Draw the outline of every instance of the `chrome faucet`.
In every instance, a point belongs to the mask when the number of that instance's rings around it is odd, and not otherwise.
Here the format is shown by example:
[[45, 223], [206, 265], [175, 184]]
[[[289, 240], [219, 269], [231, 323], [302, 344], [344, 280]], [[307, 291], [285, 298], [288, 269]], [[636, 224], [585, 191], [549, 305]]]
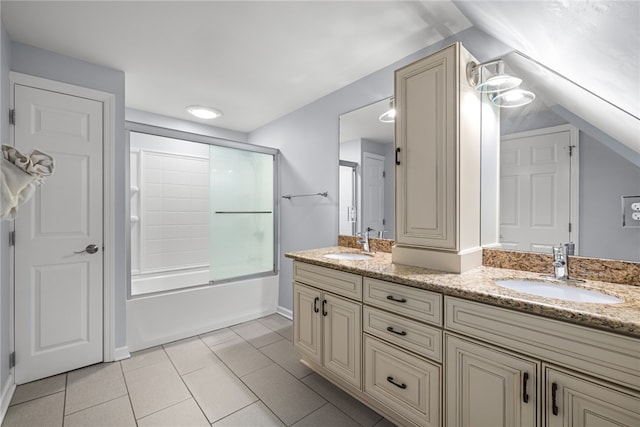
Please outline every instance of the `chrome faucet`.
[[363, 252], [368, 253], [370, 253], [369, 236], [369, 232], [374, 230], [370, 227], [367, 227], [366, 231], [358, 233], [357, 234], [363, 238], [359, 240], [358, 239], [358, 243], [363, 245]]
[[553, 246], [553, 257], [554, 277], [559, 280], [568, 280], [568, 274], [567, 257], [564, 244], [559, 246]]

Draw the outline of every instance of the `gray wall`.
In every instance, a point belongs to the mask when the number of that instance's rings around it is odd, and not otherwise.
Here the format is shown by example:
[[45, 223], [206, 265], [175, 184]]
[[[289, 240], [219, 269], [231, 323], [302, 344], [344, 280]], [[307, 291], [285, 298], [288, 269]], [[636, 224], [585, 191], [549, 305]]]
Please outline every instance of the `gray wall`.
[[281, 193], [307, 193], [328, 190], [329, 198], [304, 198], [281, 201], [281, 232], [279, 305], [285, 309], [292, 310], [292, 260], [284, 257], [285, 252], [337, 245], [338, 221], [338, 167], [339, 115], [388, 97], [393, 94], [394, 70], [430, 54], [459, 40], [481, 61], [491, 59], [508, 52], [509, 48], [482, 32], [472, 28], [409, 56], [272, 122], [256, 130], [249, 135], [249, 142], [281, 149]]
[[633, 195], [640, 196], [640, 168], [585, 132], [580, 131], [580, 138], [580, 240], [580, 256], [627, 260], [640, 262], [640, 228], [622, 228], [621, 195]]
[[[11, 306], [10, 293], [11, 288], [10, 277], [10, 264], [8, 242], [10, 221], [1, 221], [0, 226], [0, 388], [4, 387], [10, 372], [9, 363], [11, 325], [10, 310]], [[9, 144], [9, 128], [8, 117], [10, 93], [9, 76], [11, 48], [11, 43], [3, 23], [0, 18], [0, 143]]]
[[11, 48], [11, 70], [26, 74], [115, 94], [115, 143], [114, 154], [115, 174], [114, 178], [115, 200], [114, 212], [115, 250], [115, 301], [115, 348], [126, 346], [126, 286], [128, 274], [126, 270], [126, 249], [128, 245], [125, 232], [125, 206], [126, 199], [125, 174], [127, 170], [125, 160], [126, 149], [124, 128], [125, 98], [125, 77], [124, 72], [89, 63], [24, 44], [13, 42]]

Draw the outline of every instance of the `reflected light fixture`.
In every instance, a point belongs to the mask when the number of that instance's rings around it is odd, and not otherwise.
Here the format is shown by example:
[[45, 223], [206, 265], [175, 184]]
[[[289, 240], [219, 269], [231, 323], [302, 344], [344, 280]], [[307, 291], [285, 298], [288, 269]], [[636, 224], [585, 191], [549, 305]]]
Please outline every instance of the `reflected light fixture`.
[[205, 119], [214, 119], [222, 116], [224, 114], [220, 110], [210, 107], [198, 105], [193, 105], [186, 107], [186, 111], [192, 115], [198, 118]]
[[496, 94], [491, 99], [494, 104], [499, 107], [506, 108], [511, 108], [518, 107], [529, 104], [535, 100], [535, 94], [529, 91], [521, 89], [513, 89], [507, 91]]
[[390, 98], [389, 105], [390, 109], [381, 115], [379, 117], [379, 121], [383, 122], [384, 123], [394, 123], [396, 115], [395, 104], [394, 98]]

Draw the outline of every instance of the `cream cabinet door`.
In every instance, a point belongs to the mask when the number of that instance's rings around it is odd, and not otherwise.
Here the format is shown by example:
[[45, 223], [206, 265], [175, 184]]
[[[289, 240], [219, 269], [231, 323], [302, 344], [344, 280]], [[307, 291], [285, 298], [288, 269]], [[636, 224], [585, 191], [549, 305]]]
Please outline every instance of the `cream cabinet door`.
[[545, 413], [546, 425], [550, 427], [627, 427], [640, 426], [640, 396], [617, 390], [591, 379], [583, 378], [575, 374], [566, 373], [559, 370], [547, 367], [545, 369], [546, 385]]
[[396, 119], [396, 231], [396, 241], [401, 244], [449, 249], [457, 249], [456, 230], [456, 113], [457, 99], [456, 66], [458, 44], [448, 48], [396, 71], [395, 80], [395, 99], [398, 115]]
[[446, 406], [447, 426], [456, 427], [519, 427], [540, 425], [537, 406], [539, 392], [538, 385], [540, 366], [538, 362], [448, 335], [446, 339], [447, 358], [446, 365]]
[[339, 376], [359, 389], [361, 388], [361, 344], [362, 328], [361, 324], [362, 314], [362, 305], [330, 294], [325, 294], [321, 309], [323, 316], [324, 328], [323, 332], [324, 350], [324, 368]]
[[321, 365], [322, 361], [322, 316], [320, 312], [320, 308], [322, 304], [321, 297], [321, 292], [312, 288], [302, 285], [298, 283], [294, 283], [294, 347], [311, 360]]

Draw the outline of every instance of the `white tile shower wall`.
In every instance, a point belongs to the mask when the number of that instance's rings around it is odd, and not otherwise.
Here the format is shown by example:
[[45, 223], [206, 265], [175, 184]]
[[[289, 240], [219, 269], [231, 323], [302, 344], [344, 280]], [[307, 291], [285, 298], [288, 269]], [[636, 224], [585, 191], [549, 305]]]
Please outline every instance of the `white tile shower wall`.
[[141, 150], [141, 179], [140, 184], [141, 206], [141, 273], [147, 273], [205, 267], [209, 265], [209, 181], [208, 158], [145, 150]]

